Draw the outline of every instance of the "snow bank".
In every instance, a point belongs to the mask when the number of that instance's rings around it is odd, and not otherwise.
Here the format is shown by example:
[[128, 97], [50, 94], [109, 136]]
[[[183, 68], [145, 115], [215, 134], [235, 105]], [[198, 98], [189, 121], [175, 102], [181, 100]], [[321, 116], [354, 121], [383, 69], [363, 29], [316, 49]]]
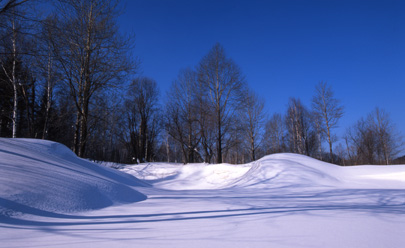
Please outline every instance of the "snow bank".
[[146, 196], [136, 190], [131, 186], [146, 186], [146, 184], [130, 175], [92, 163], [86, 160], [78, 158], [72, 151], [63, 145], [50, 141], [27, 139], [10, 139], [0, 138], [0, 217], [22, 213], [28, 214], [74, 212], [102, 208], [116, 204], [133, 202], [145, 200]]
[[136, 165], [130, 165], [122, 166], [120, 170], [152, 184], [158, 188], [174, 190], [213, 189], [236, 188], [259, 188], [264, 189], [294, 187], [302, 188], [305, 187], [327, 187], [350, 188], [405, 188], [405, 165], [385, 166], [353, 166], [343, 167], [328, 163], [323, 162], [303, 155], [283, 153], [266, 156], [255, 162], [242, 165], [218, 164], [186, 164], [152, 163]]
[[255, 162], [241, 165], [219, 164], [190, 164], [186, 165], [178, 164], [154, 163], [124, 166], [121, 170], [143, 180], [146, 180], [154, 185], [155, 187], [174, 190], [211, 189], [220, 189], [233, 187], [246, 188], [272, 188], [290, 186], [310, 186], [321, 185], [328, 186], [335, 185], [340, 182], [339, 176], [340, 174], [338, 166], [322, 162], [302, 155], [292, 154], [275, 154], [263, 158]]
[[305, 186], [335, 186], [339, 184], [341, 180], [342, 174], [337, 165], [330, 164], [305, 156], [297, 154], [273, 154], [265, 157], [253, 163], [250, 169], [236, 182], [232, 184], [232, 186], [250, 188], [276, 188], [294, 186], [300, 187]]
[[154, 185], [154, 187], [173, 190], [213, 189], [217, 189], [229, 187], [229, 184], [237, 180], [247, 172], [250, 168], [250, 164], [244, 165], [216, 164], [205, 164], [201, 163], [182, 165], [184, 164], [164, 163], [148, 163], [150, 164], [128, 165], [121, 169], [122, 171], [133, 175], [138, 178], [146, 181]]

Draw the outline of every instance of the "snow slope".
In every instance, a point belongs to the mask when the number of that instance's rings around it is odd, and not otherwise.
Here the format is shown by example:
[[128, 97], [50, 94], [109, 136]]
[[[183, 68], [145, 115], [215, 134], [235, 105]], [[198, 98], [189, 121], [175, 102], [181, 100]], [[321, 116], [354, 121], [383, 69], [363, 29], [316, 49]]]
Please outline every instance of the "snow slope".
[[0, 139], [0, 205], [3, 209], [0, 218], [0, 247], [218, 247], [295, 247], [330, 247], [334, 248], [347, 247], [366, 248], [403, 247], [405, 240], [405, 165], [391, 166], [373, 166], [341, 167], [296, 154], [278, 154], [267, 156], [253, 163], [242, 165], [220, 164], [216, 165], [198, 164], [183, 165], [179, 164], [155, 163], [114, 166], [127, 174], [98, 166], [76, 157], [66, 147], [48, 141]]
[[146, 196], [134, 190], [131, 186], [145, 186], [146, 184], [129, 175], [90, 162], [79, 158], [68, 148], [58, 143], [40, 140], [20, 139], [8, 139], [0, 138], [0, 216], [10, 216], [20, 213], [30, 213], [44, 211], [59, 213], [66, 212], [74, 212], [102, 208], [119, 203], [127, 203], [145, 200]]
[[405, 188], [405, 166], [401, 165], [385, 166], [353, 166], [343, 167], [323, 162], [303, 155], [283, 153], [285, 154], [276, 154], [267, 156], [255, 162], [240, 165], [220, 164], [192, 164], [186, 165], [180, 164], [158, 163], [151, 163], [121, 166], [120, 170], [152, 184], [157, 188], [174, 190], [209, 189], [223, 189], [235, 187], [247, 189], [251, 188], [266, 189], [291, 187], [305, 188], [312, 187], [367, 188]]

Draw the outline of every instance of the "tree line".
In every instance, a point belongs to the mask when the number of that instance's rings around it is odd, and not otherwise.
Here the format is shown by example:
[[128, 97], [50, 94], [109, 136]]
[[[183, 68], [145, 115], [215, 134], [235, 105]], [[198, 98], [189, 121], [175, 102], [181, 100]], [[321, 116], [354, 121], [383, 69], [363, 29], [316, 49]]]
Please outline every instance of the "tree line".
[[79, 156], [92, 159], [128, 163], [159, 161], [191, 163], [197, 162], [216, 163], [246, 163], [271, 153], [288, 152], [303, 154], [334, 163], [345, 165], [358, 164], [391, 164], [401, 149], [402, 142], [385, 110], [377, 108], [365, 118], [361, 119], [347, 130], [337, 146], [338, 137], [334, 132], [345, 110], [327, 82], [319, 82], [315, 88], [310, 108], [303, 105], [299, 98], [289, 98], [286, 114], [276, 113], [269, 117], [265, 109], [265, 102], [250, 88], [238, 65], [228, 56], [221, 44], [215, 44], [194, 68], [181, 69], [162, 101], [157, 82], [151, 78], [136, 76], [138, 62], [130, 52], [134, 42], [133, 37], [119, 33], [117, 19], [120, 14], [119, 1], [93, 0], [63, 0], [53, 1], [53, 12], [44, 17], [34, 15], [29, 1], [0, 1], [0, 89], [0, 137], [23, 137], [53, 140], [67, 145]]

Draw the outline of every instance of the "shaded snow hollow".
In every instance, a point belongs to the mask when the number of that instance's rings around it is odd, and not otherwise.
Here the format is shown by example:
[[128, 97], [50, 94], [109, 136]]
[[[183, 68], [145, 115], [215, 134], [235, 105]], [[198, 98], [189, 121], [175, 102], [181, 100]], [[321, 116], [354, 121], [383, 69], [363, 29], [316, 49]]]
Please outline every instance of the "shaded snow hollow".
[[135, 190], [132, 186], [143, 186], [147, 185], [134, 177], [116, 170], [104, 167], [77, 157], [72, 151], [62, 144], [44, 140], [22, 139], [10, 139], [0, 138], [0, 217], [18, 214], [37, 214], [42, 211], [42, 215], [46, 212], [58, 213], [65, 212], [73, 212], [98, 209], [117, 204], [141, 201], [146, 199], [145, 195]]

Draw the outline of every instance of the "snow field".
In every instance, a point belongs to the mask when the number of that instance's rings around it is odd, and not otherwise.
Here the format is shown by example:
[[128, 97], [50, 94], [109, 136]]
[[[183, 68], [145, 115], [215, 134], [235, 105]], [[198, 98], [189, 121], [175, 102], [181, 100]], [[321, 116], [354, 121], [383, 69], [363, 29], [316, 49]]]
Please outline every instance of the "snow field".
[[352, 247], [361, 248], [402, 247], [405, 240], [405, 165], [341, 167], [296, 154], [278, 154], [267, 156], [253, 163], [242, 165], [221, 164], [217, 165], [152, 163], [136, 165], [116, 165], [121, 171], [110, 169], [76, 157], [68, 148], [53, 142], [36, 140], [0, 139], [0, 247], [211, 247], [281, 247]]

